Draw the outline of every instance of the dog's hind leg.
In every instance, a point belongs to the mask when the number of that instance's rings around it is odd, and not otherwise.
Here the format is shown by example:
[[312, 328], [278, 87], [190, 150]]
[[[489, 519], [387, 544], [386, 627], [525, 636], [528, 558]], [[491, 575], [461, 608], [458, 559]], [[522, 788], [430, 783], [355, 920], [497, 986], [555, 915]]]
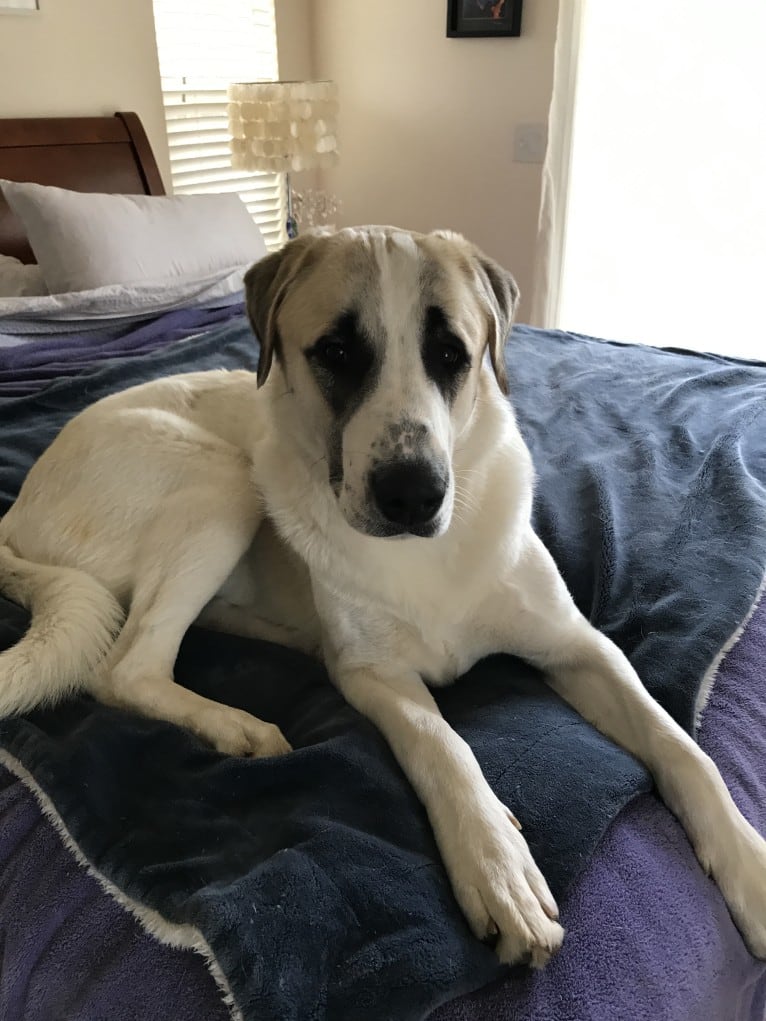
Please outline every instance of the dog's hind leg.
[[250, 543], [262, 516], [256, 495], [246, 486], [224, 488], [225, 498], [221, 499], [221, 480], [180, 492], [164, 505], [141, 541], [135, 575], [137, 579], [126, 624], [92, 682], [91, 691], [101, 701], [188, 728], [225, 754], [260, 756], [282, 754], [290, 749], [278, 728], [243, 711], [214, 702], [180, 686], [173, 680], [173, 667], [182, 637], [206, 604], [214, 596]]
[[87, 678], [110, 647], [124, 617], [122, 608], [114, 596], [94, 578], [79, 570], [36, 563], [15, 555], [10, 547], [0, 544], [0, 591], [30, 610], [33, 618], [26, 633], [14, 647], [0, 654], [0, 717], [28, 711], [42, 704], [50, 705], [83, 687]]

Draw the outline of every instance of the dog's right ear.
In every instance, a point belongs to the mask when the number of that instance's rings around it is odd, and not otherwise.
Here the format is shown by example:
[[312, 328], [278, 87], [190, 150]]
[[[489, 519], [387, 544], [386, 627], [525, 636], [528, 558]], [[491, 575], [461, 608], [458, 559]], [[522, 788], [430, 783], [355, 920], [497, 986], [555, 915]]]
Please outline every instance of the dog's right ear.
[[289, 242], [281, 249], [260, 259], [246, 273], [244, 279], [247, 314], [252, 328], [260, 344], [260, 351], [257, 372], [257, 382], [259, 387], [263, 385], [268, 377], [275, 352], [279, 348], [280, 340], [277, 325], [277, 316], [288, 289], [298, 275], [307, 265], [309, 252], [315, 241], [313, 236], [307, 234]]

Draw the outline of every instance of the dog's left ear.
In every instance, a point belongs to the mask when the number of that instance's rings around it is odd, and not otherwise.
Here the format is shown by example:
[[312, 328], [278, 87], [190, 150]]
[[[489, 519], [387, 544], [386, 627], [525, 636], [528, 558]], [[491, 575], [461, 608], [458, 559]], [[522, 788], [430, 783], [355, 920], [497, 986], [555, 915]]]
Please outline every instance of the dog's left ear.
[[502, 392], [507, 395], [509, 390], [504, 355], [504, 348], [513, 320], [520, 296], [520, 292], [515, 280], [511, 274], [491, 259], [477, 251], [475, 255], [480, 277], [484, 287], [490, 310], [488, 344], [491, 362], [498, 384]]
[[244, 278], [247, 314], [254, 332], [260, 343], [260, 352], [257, 373], [257, 382], [259, 387], [265, 383], [270, 371], [275, 350], [279, 344], [277, 316], [287, 290], [307, 264], [310, 251], [315, 241], [314, 235], [306, 234], [288, 243], [278, 251], [262, 258], [247, 271]]

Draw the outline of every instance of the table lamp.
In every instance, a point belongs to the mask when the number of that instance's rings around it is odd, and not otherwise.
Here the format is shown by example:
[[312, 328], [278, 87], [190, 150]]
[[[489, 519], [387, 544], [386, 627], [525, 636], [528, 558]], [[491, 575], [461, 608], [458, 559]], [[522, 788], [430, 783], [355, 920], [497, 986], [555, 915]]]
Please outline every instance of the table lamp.
[[248, 171], [286, 172], [287, 210], [286, 230], [289, 238], [296, 237], [298, 230], [293, 208], [290, 173], [318, 167], [331, 167], [337, 162], [336, 120], [338, 108], [336, 83], [330, 81], [264, 81], [248, 83], [232, 83], [228, 89], [228, 112], [232, 167]]

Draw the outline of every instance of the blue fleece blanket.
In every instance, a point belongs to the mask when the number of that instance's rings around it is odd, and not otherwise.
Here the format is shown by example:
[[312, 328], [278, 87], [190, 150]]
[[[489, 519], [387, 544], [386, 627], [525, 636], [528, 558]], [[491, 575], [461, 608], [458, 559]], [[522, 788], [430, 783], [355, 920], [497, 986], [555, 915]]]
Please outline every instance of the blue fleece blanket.
[[[278, 722], [297, 751], [275, 762], [223, 759], [184, 731], [76, 699], [56, 709], [1, 724], [0, 739], [46, 790], [85, 855], [119, 887], [173, 921], [191, 923], [205, 934], [246, 1019], [415, 1019], [445, 1000], [501, 974], [492, 953], [471, 937], [454, 902], [425, 817], [385, 744], [335, 693], [320, 665], [287, 649], [192, 630], [183, 645], [175, 675], [190, 687]], [[513, 401], [540, 475], [534, 520], [584, 612], [626, 650], [648, 686], [684, 726], [691, 727], [696, 690], [712, 658], [751, 606], [766, 564], [766, 367], [605, 343], [519, 327], [507, 351]], [[559, 897], [580, 872], [608, 824], [626, 802], [649, 785], [645, 772], [558, 701], [532, 669], [510, 657], [493, 656], [438, 696], [445, 715], [472, 746], [492, 786], [522, 819], [534, 854]], [[128, 361], [118, 360], [52, 384], [33, 397], [0, 402], [0, 498], [7, 505], [33, 459], [74, 412], [106, 393], [162, 374], [206, 367], [254, 365], [255, 349], [243, 323]], [[6, 602], [0, 620], [0, 646], [16, 641], [26, 624], [23, 613]]]

